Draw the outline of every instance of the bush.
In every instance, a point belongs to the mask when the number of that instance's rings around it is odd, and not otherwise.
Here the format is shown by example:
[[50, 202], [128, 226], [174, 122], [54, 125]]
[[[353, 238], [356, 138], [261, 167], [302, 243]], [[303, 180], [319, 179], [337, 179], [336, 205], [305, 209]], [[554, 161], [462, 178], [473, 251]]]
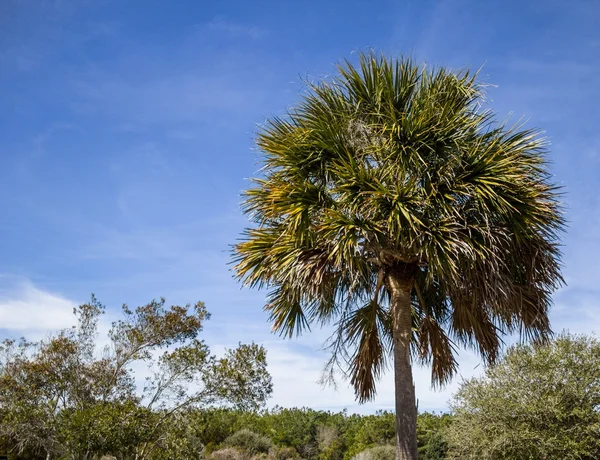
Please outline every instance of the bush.
[[269, 458], [276, 460], [298, 459], [299, 455], [295, 448], [291, 447], [283, 447], [275, 446], [270, 449], [269, 454]]
[[449, 427], [452, 422], [452, 417], [448, 414], [442, 414], [438, 415], [426, 412], [419, 415], [417, 423], [418, 453], [419, 460], [442, 460], [446, 459], [448, 447], [445, 437], [445, 430]]
[[225, 448], [212, 452], [208, 458], [211, 460], [249, 460], [249, 457], [244, 453], [236, 449], [232, 448]]
[[423, 447], [419, 449], [419, 459], [423, 457], [423, 460], [443, 460], [447, 458], [448, 445], [444, 435], [443, 431], [435, 431], [430, 437], [427, 443]]
[[365, 450], [357, 454], [352, 460], [395, 460], [396, 456], [396, 451], [395, 446], [389, 445], [380, 445]]
[[252, 431], [248, 429], [242, 429], [227, 438], [223, 445], [227, 447], [235, 447], [250, 455], [255, 455], [261, 453], [268, 453], [270, 448], [272, 447], [272, 441], [268, 438]]
[[500, 362], [486, 370], [485, 376], [464, 382], [454, 400], [453, 407], [455, 412], [454, 421], [445, 432], [450, 447], [449, 458], [464, 460], [490, 459], [495, 460], [543, 459], [548, 460], [600, 460], [600, 341], [592, 337], [563, 334], [547, 345], [519, 346], [512, 347]]

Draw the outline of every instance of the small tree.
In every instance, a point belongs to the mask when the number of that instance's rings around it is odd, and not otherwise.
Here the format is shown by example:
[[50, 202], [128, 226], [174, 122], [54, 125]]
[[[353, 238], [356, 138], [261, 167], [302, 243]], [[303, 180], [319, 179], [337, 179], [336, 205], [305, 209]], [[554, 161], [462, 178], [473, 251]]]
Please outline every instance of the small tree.
[[487, 369], [483, 377], [469, 380], [463, 383], [453, 402], [454, 420], [447, 430], [447, 438], [450, 444], [451, 458], [465, 460], [473, 459], [506, 460], [542, 459], [547, 460], [591, 460], [600, 458], [600, 343], [596, 338], [563, 334], [549, 345], [516, 346], [510, 349], [502, 361]]
[[[197, 338], [209, 316], [204, 304], [166, 307], [164, 299], [131, 310], [123, 306], [123, 319], [113, 323], [109, 333], [109, 345], [98, 353], [95, 347], [98, 321], [105, 308], [93, 298], [91, 302], [74, 309], [78, 324], [38, 343], [6, 340], [0, 345], [0, 437], [8, 440], [14, 451], [38, 453], [48, 457], [64, 457], [86, 460], [104, 454], [112, 454], [124, 458], [134, 457], [138, 460], [148, 458], [168, 444], [169, 426], [177, 415], [191, 407], [201, 405], [225, 404], [244, 409], [255, 409], [264, 404], [272, 389], [271, 379], [266, 369], [266, 351], [256, 344], [240, 345], [236, 350], [228, 350], [222, 359], [216, 359], [205, 343]], [[142, 388], [137, 385], [131, 366], [145, 362], [151, 370]]]
[[372, 53], [359, 55], [359, 66], [344, 62], [333, 79], [311, 85], [302, 102], [285, 117], [270, 118], [256, 139], [264, 158], [263, 174], [246, 193], [244, 207], [255, 223], [236, 247], [236, 272], [248, 285], [269, 288], [268, 310], [275, 330], [289, 337], [302, 332], [312, 323], [338, 325], [331, 342], [332, 366], [347, 374], [360, 402], [374, 398], [377, 381], [389, 362], [393, 363], [396, 401], [396, 443], [398, 460], [417, 460], [416, 408], [412, 366], [414, 361], [431, 364], [433, 383], [444, 384], [457, 372], [456, 345], [472, 347], [491, 363], [498, 356], [502, 333], [520, 331], [526, 336], [544, 340], [550, 331], [548, 313], [551, 292], [560, 284], [558, 235], [563, 225], [554, 185], [550, 183], [544, 157], [545, 144], [537, 132], [496, 123], [492, 112], [484, 109], [482, 86], [471, 73], [421, 67], [406, 59], [391, 59]]
[[426, 412], [419, 414], [417, 422], [417, 432], [419, 451], [419, 460], [442, 460], [446, 458], [447, 444], [445, 437], [445, 431], [452, 421], [452, 417], [448, 414], [438, 414]]
[[273, 444], [271, 440], [267, 437], [254, 432], [247, 428], [236, 432], [227, 438], [224, 443], [224, 447], [231, 447], [236, 448], [250, 455], [251, 456], [262, 453], [268, 453]]

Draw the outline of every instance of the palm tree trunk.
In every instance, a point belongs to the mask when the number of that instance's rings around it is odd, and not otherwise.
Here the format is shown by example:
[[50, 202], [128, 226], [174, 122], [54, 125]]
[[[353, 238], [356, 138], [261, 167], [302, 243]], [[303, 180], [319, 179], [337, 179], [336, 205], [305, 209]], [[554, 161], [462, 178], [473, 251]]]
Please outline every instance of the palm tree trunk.
[[412, 318], [411, 293], [414, 282], [414, 276], [405, 269], [388, 274], [388, 280], [391, 296], [391, 312], [393, 316], [393, 344], [395, 387], [396, 431], [396, 460], [416, 460], [418, 455], [416, 430], [417, 412], [415, 401], [415, 390], [412, 373], [410, 347], [412, 332]]

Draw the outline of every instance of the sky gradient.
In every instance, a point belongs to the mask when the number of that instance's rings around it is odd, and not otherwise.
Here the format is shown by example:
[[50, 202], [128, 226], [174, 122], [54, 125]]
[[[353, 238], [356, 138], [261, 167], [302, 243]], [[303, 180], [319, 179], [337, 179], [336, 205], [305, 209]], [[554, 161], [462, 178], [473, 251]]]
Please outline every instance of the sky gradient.
[[[590, 332], [599, 330], [600, 228], [600, 87], [597, 83], [600, 69], [600, 3], [594, 0], [554, 1], [309, 1], [5, 0], [0, 5], [0, 165], [0, 336], [35, 338], [72, 323], [72, 306], [86, 301], [92, 292], [109, 308], [108, 320], [124, 302], [134, 306], [164, 295], [171, 304], [204, 301], [212, 315], [203, 336], [215, 351], [252, 340], [265, 344], [275, 389], [271, 404], [366, 412], [393, 407], [392, 374], [385, 375], [375, 401], [359, 407], [343, 381], [337, 391], [316, 385], [326, 357], [320, 348], [329, 331], [317, 329], [297, 340], [284, 341], [271, 334], [263, 307], [266, 292], [241, 289], [230, 270], [230, 248], [248, 222], [240, 210], [240, 194], [258, 170], [260, 157], [252, 145], [257, 128], [268, 116], [281, 115], [301, 98], [304, 81], [322, 79], [333, 72], [335, 62], [371, 47], [393, 56], [405, 53], [426, 64], [481, 70], [481, 79], [490, 85], [487, 96], [500, 119], [526, 120], [526, 126], [543, 128], [549, 140], [554, 181], [563, 187], [568, 231], [564, 239], [564, 275], [568, 285], [555, 294], [551, 318], [554, 331]], [[444, 410], [461, 377], [440, 392], [429, 389], [429, 369], [417, 369], [415, 377], [420, 410]], [[460, 358], [462, 377], [480, 373], [479, 359], [465, 351]]]

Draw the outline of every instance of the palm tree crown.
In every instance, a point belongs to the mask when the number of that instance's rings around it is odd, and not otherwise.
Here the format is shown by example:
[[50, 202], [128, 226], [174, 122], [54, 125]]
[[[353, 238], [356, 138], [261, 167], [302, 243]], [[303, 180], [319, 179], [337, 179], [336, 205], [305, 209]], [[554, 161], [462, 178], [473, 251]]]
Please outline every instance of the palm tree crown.
[[475, 74], [416, 66], [411, 59], [390, 59], [375, 53], [360, 54], [358, 65], [342, 62], [334, 79], [311, 85], [299, 105], [284, 117], [269, 119], [258, 135], [257, 144], [264, 155], [263, 174], [245, 194], [244, 207], [255, 223], [235, 248], [236, 272], [248, 285], [269, 287], [268, 306], [274, 329], [290, 337], [308, 327], [311, 322], [334, 322], [337, 331], [332, 337], [332, 366], [339, 363], [347, 372], [361, 402], [374, 397], [376, 383], [391, 353], [393, 332], [391, 306], [395, 278], [403, 282], [410, 296], [412, 322], [410, 352], [414, 359], [431, 364], [433, 383], [444, 384], [456, 371], [455, 351], [458, 344], [473, 347], [489, 362], [497, 357], [504, 333], [520, 332], [524, 337], [543, 340], [550, 334], [548, 314], [551, 292], [561, 284], [558, 237], [563, 225], [556, 187], [550, 183], [545, 156], [545, 143], [537, 131], [499, 124], [491, 111], [485, 109], [482, 88]]

